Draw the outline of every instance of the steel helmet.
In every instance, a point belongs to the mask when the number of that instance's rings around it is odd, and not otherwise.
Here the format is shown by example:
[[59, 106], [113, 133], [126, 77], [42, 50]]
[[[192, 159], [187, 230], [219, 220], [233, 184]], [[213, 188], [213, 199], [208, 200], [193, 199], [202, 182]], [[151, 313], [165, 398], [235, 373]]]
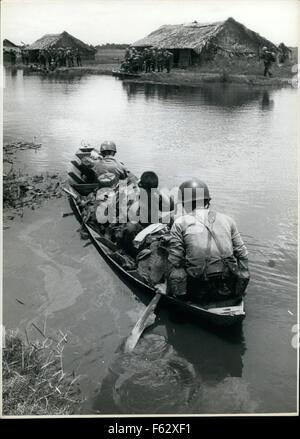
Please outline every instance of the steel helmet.
[[144, 188], [145, 189], [154, 189], [158, 187], [159, 182], [157, 174], [151, 171], [145, 171], [143, 173], [138, 181], [138, 184], [139, 186]]
[[184, 205], [196, 203], [198, 200], [200, 208], [200, 203], [202, 202], [204, 206], [211, 200], [208, 187], [204, 182], [198, 179], [193, 178], [182, 183], [179, 188], [178, 197], [182, 201]]
[[116, 152], [116, 144], [112, 141], [105, 141], [101, 144], [100, 151], [101, 152], [108, 151], [112, 151]]

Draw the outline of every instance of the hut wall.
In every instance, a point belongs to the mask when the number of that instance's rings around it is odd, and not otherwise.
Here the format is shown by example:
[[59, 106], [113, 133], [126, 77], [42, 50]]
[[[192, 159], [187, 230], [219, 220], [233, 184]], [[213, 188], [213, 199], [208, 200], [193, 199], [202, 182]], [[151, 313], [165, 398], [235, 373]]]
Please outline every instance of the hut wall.
[[[188, 49], [179, 49], [174, 51], [175, 52], [177, 52], [176, 61], [176, 66], [180, 68], [184, 68], [188, 67], [192, 65], [192, 50]], [[175, 60], [174, 58], [174, 62], [175, 64]]]

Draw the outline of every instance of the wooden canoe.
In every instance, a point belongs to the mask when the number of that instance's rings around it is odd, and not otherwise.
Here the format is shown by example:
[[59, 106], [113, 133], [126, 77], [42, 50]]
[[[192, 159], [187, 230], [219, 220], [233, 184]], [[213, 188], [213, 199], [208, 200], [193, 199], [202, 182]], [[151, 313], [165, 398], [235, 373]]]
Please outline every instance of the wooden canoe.
[[75, 153], [75, 156], [81, 160], [83, 159], [81, 158], [88, 157], [90, 156], [90, 152], [84, 152], [78, 151], [80, 152]]
[[[227, 301], [228, 305], [226, 305], [226, 301], [222, 301], [222, 306], [218, 303], [212, 303], [208, 306], [204, 306], [196, 303], [188, 302], [183, 301], [171, 296], [166, 295], [162, 297], [162, 303], [168, 306], [174, 306], [181, 310], [192, 314], [202, 320], [213, 324], [213, 325], [225, 327], [235, 325], [241, 323], [245, 317], [244, 304], [243, 300]], [[115, 244], [97, 232], [89, 225], [84, 223], [82, 218], [80, 209], [77, 203], [78, 195], [73, 190], [68, 191], [70, 203], [75, 215], [87, 232], [92, 242], [99, 253], [103, 257], [129, 280], [153, 297], [156, 293], [155, 289], [144, 281], [135, 270], [126, 270], [114, 259], [114, 254], [117, 248]]]
[[[72, 160], [71, 162], [75, 168], [79, 171], [81, 175], [85, 177], [86, 180], [85, 183], [89, 183], [94, 182], [95, 176], [92, 170], [83, 163], [82, 163], [81, 159], [84, 157], [89, 157], [91, 153], [85, 153], [85, 154], [81, 156], [80, 152], [77, 152], [75, 155], [79, 158], [80, 162], [76, 160]], [[132, 181], [133, 182], [137, 182], [138, 178], [130, 171], [128, 171], [127, 176], [128, 180]]]
[[82, 179], [82, 177], [75, 172], [71, 171], [69, 172], [68, 173], [69, 177], [71, 177], [71, 178], [75, 183], [79, 184], [83, 184], [87, 183]]
[[79, 171], [79, 173], [85, 176], [87, 181], [85, 182], [90, 183], [91, 183], [95, 181], [95, 175], [94, 171], [87, 166], [81, 162], [80, 163], [76, 160], [72, 160], [71, 162], [75, 169]]
[[139, 78], [142, 76], [139, 74], [133, 73], [121, 71], [119, 70], [112, 70], [112, 75], [121, 79], [129, 79]]
[[91, 153], [91, 151], [95, 148], [91, 147], [80, 147], [80, 151], [83, 153]]
[[87, 183], [83, 184], [73, 183], [70, 182], [70, 186], [82, 196], [85, 196], [97, 189], [99, 188], [99, 184], [97, 183]]

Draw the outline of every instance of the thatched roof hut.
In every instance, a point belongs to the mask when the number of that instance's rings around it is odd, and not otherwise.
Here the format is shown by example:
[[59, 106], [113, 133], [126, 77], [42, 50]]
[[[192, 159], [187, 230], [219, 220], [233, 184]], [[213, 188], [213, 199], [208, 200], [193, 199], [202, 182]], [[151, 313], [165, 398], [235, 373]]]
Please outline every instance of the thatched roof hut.
[[232, 18], [228, 18], [227, 20], [213, 23], [199, 23], [195, 21], [191, 23], [175, 25], [164, 25], [150, 34], [146, 37], [131, 44], [137, 48], [153, 47], [160, 49], [167, 49], [172, 51], [174, 56], [174, 63], [180, 66], [187, 66], [198, 63], [203, 60], [212, 59], [217, 53], [226, 56], [255, 56], [264, 45], [275, 51], [277, 47], [271, 42], [261, 36], [257, 33], [250, 30], [242, 24], [236, 21]]
[[96, 51], [94, 48], [86, 44], [80, 40], [69, 34], [69, 33], [65, 31], [59, 34], [47, 34], [42, 37], [26, 48], [26, 50], [29, 50], [30, 52], [35, 51], [53, 49], [64, 48], [79, 49], [80, 52], [83, 58], [88, 59], [94, 59]]
[[8, 39], [4, 39], [3, 42], [3, 48], [8, 49], [19, 49], [19, 46], [18, 46], [9, 40]]

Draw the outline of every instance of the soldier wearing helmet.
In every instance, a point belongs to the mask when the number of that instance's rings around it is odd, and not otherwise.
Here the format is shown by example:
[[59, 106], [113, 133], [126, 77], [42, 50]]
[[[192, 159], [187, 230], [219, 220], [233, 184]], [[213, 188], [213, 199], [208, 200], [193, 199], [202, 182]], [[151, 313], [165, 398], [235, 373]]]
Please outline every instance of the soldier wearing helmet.
[[261, 56], [260, 56], [264, 63], [264, 77], [266, 77], [267, 75], [271, 78], [272, 74], [270, 70], [272, 63], [274, 63], [276, 60], [276, 55], [275, 53], [270, 51], [265, 45], [262, 49], [262, 51]]
[[248, 264], [248, 252], [238, 231], [234, 220], [225, 214], [213, 212], [210, 208], [210, 196], [208, 187], [205, 183], [197, 179], [193, 179], [180, 184], [178, 197], [183, 207], [183, 214], [176, 219], [171, 230], [171, 238], [169, 242], [169, 259], [170, 266], [168, 280], [168, 287], [169, 293], [182, 298], [190, 297], [203, 303], [207, 303], [228, 298], [237, 298], [244, 294], [249, 279]]
[[135, 236], [142, 230], [152, 224], [163, 222], [166, 224], [172, 221], [172, 219], [174, 212], [174, 199], [159, 189], [159, 179], [156, 173], [152, 171], [144, 171], [137, 182], [132, 193], [132, 197], [127, 206], [126, 216], [128, 220], [123, 233], [121, 245], [131, 256], [136, 256], [137, 250], [133, 243]]
[[120, 179], [126, 179], [128, 175], [128, 172], [123, 163], [120, 162], [115, 156], [116, 152], [117, 152], [115, 143], [111, 141], [106, 141], [101, 144], [100, 151], [101, 155], [103, 156], [103, 160], [98, 160], [96, 164], [94, 165], [93, 169], [97, 177], [98, 177], [106, 172], [110, 172], [116, 175]]

